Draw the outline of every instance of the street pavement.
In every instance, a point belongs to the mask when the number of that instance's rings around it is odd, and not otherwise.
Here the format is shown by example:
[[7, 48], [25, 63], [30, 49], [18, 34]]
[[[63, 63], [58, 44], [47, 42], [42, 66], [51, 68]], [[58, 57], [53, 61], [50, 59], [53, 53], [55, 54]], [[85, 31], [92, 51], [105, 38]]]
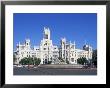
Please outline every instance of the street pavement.
[[40, 68], [42, 67], [34, 68], [29, 68], [29, 69], [26, 67], [14, 67], [14, 69], [13, 74], [16, 75], [97, 75], [97, 69], [82, 69], [80, 68], [81, 69], [71, 68]]

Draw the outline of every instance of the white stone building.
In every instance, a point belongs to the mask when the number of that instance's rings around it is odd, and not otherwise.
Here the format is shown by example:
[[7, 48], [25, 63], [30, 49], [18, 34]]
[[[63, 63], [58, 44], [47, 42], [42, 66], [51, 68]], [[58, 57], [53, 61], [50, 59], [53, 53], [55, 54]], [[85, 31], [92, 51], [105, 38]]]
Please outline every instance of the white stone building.
[[44, 26], [43, 39], [41, 41], [39, 46], [35, 46], [32, 48], [31, 49], [31, 44], [29, 39], [26, 39], [24, 44], [20, 44], [20, 41], [17, 45], [17, 48], [15, 52], [14, 50], [14, 55], [15, 55], [17, 59], [15, 63], [19, 64], [19, 61], [25, 57], [36, 57], [41, 59], [41, 64], [47, 64], [49, 60], [50, 61], [53, 62], [50, 64], [67, 64], [66, 61], [68, 61], [70, 65], [71, 64], [77, 64], [77, 59], [81, 57], [84, 57], [88, 59], [92, 59], [92, 47], [88, 45], [84, 45], [83, 48], [84, 49], [77, 49], [76, 46], [75, 42], [73, 43], [69, 42], [69, 44], [66, 39], [67, 38], [62, 38], [60, 43], [60, 47], [53, 45], [52, 40], [50, 38], [50, 32], [49, 28], [45, 28]]
[[67, 58], [67, 60], [68, 60], [70, 64], [77, 64], [77, 59], [83, 57], [85, 57], [87, 60], [92, 59], [92, 54], [93, 50], [92, 52], [92, 47], [88, 45], [84, 45], [83, 48], [84, 49], [76, 49], [76, 45], [74, 41], [74, 43], [71, 43], [71, 40], [68, 44], [65, 38], [64, 38], [62, 39], [61, 40], [61, 47], [59, 53], [60, 51], [60, 57], [64, 59], [65, 62]]

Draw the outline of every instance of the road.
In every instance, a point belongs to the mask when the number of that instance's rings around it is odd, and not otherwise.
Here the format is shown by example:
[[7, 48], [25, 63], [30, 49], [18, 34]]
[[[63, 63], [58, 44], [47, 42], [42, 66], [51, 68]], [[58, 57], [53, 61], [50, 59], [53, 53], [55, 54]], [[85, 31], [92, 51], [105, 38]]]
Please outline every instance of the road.
[[29, 69], [25, 67], [14, 67], [14, 75], [97, 75], [97, 70], [95, 69], [76, 69], [70, 68], [72, 69], [67, 68], [69, 69], [65, 68], [67, 69], [63, 68], [31, 68]]

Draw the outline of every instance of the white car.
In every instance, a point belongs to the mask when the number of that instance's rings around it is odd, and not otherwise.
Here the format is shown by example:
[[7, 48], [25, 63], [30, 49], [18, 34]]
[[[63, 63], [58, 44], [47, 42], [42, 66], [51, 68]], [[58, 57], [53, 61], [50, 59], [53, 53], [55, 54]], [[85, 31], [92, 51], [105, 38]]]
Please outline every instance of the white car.
[[24, 67], [22, 65], [18, 65], [17, 67]]

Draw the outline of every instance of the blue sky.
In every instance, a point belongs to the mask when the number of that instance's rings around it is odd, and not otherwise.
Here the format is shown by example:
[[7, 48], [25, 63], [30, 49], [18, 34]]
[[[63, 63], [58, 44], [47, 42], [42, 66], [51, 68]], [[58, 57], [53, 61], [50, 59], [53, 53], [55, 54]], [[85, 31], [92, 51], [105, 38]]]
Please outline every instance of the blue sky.
[[43, 28], [45, 27], [49, 27], [51, 32], [51, 38], [53, 41], [53, 45], [58, 45], [60, 44], [60, 40], [63, 36], [64, 37], [68, 40], [66, 41], [76, 42], [76, 47], [78, 48], [82, 48], [82, 47], [85, 43], [85, 39], [86, 41], [86, 43], [89, 44], [95, 49], [97, 48], [97, 14], [95, 13], [14, 13], [13, 18], [14, 24], [13, 28], [14, 26], [14, 50], [16, 49], [16, 45], [19, 41], [23, 44], [26, 38], [29, 38], [31, 40], [31, 44], [32, 46], [37, 45], [39, 45], [41, 40], [43, 37]]

